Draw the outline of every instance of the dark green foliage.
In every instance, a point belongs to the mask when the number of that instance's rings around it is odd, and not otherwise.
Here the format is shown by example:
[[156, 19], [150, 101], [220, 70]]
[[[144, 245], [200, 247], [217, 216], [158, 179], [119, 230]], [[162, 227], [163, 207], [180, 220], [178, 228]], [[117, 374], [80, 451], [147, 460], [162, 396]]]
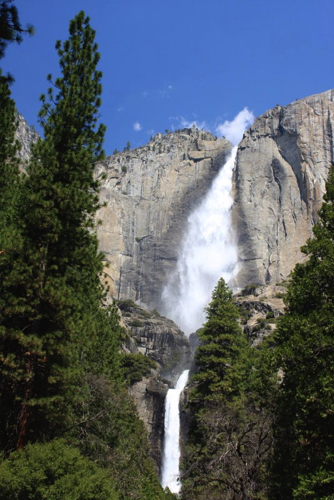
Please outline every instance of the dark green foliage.
[[119, 308], [121, 311], [130, 312], [133, 308], [139, 310], [141, 309], [135, 302], [130, 299], [124, 299], [126, 300], [121, 300], [117, 301], [117, 304]]
[[140, 381], [144, 377], [150, 374], [152, 368], [156, 368], [156, 363], [146, 356], [140, 353], [136, 354], [121, 354], [121, 367], [123, 371], [124, 378], [130, 386], [131, 385], [136, 382]]
[[252, 351], [238, 324], [239, 312], [224, 281], [220, 280], [213, 293], [213, 299], [207, 310], [207, 321], [198, 335], [201, 342], [196, 354], [196, 360], [199, 370], [193, 378], [189, 399], [189, 409], [192, 417], [188, 442], [186, 448], [183, 467], [184, 473], [183, 478], [182, 499], [223, 499], [230, 500], [263, 498], [266, 488], [266, 462], [271, 445], [270, 413], [264, 408], [264, 402], [271, 386], [269, 379], [270, 369], [264, 374], [259, 352]]
[[132, 400], [125, 389], [116, 384], [111, 383], [108, 378], [89, 375], [84, 379], [85, 385], [82, 389], [85, 393], [85, 398], [76, 408], [77, 419], [80, 423], [71, 430], [83, 453], [101, 466], [107, 468], [109, 474], [114, 480], [121, 499], [156, 500], [168, 498], [164, 493], [159, 483], [153, 463], [149, 456], [149, 450], [147, 438], [143, 423], [139, 420]]
[[141, 327], [143, 326], [143, 322], [140, 320], [136, 319], [134, 320], [129, 323], [131, 325], [129, 326], [136, 327]]
[[126, 339], [126, 331], [120, 326], [117, 306], [107, 306], [106, 291], [102, 285], [103, 263], [94, 229], [96, 212], [99, 207], [98, 184], [94, 178], [94, 163], [103, 157], [102, 146], [104, 126], [97, 127], [101, 88], [101, 73], [95, 70], [99, 57], [88, 18], [81, 12], [70, 24], [70, 39], [63, 44], [57, 43], [62, 77], [55, 80], [55, 92], [48, 90], [49, 100], [42, 96], [43, 106], [40, 114], [46, 140], [37, 142], [26, 176], [19, 177], [16, 159], [14, 107], [6, 82], [0, 82], [2, 113], [0, 120], [0, 176], [3, 197], [0, 203], [0, 280], [0, 447], [3, 459], [0, 465], [0, 498], [23, 500], [134, 499], [152, 500], [175, 497], [162, 491], [149, 451], [146, 431], [127, 392], [128, 383], [148, 373], [153, 363], [143, 356], [120, 356], [120, 343]]
[[30, 24], [26, 28], [22, 28], [19, 18], [17, 7], [13, 4], [13, 0], [2, 0], [0, 3], [0, 59], [4, 56], [5, 50], [9, 43], [15, 42], [20, 44], [22, 40], [22, 34], [26, 33], [33, 34], [33, 28]]
[[0, 191], [1, 195], [0, 200], [0, 252], [5, 252], [5, 246], [9, 244], [10, 233], [13, 229], [12, 225], [15, 213], [19, 191], [19, 172], [18, 161], [16, 157], [18, 149], [18, 144], [15, 139], [16, 121], [15, 103], [11, 98], [11, 93], [6, 78], [0, 76], [0, 107], [1, 111], [0, 118]]
[[[94, 39], [95, 32], [89, 27], [89, 20], [82, 11], [70, 24], [70, 39], [63, 44], [57, 43], [62, 77], [55, 80], [57, 95], [49, 91], [50, 103], [44, 98], [41, 114], [45, 137], [36, 144], [21, 193], [20, 209], [17, 213], [18, 236], [14, 247], [0, 255], [0, 276], [3, 280], [0, 295], [0, 346], [2, 355], [1, 392], [2, 421], [5, 427], [0, 430], [2, 445], [9, 449], [24, 446], [25, 442], [47, 435], [56, 435], [63, 426], [68, 426], [71, 419], [69, 402], [75, 401], [77, 384], [84, 371], [84, 360], [88, 356], [92, 346], [101, 342], [99, 335], [106, 339], [110, 314], [99, 309], [105, 293], [99, 279], [102, 272], [102, 257], [99, 253], [96, 235], [92, 231], [96, 211], [99, 206], [98, 185], [93, 176], [94, 162], [102, 158], [103, 125], [96, 128], [101, 90], [101, 73], [95, 70], [99, 57]], [[115, 334], [110, 328], [109, 335]]]
[[[31, 24], [24, 28], [23, 28], [20, 22], [17, 7], [13, 4], [13, 0], [2, 0], [0, 3], [0, 60], [4, 57], [7, 46], [12, 42], [21, 43], [23, 34], [26, 33], [33, 34], [34, 30]], [[13, 83], [14, 79], [11, 74], [7, 74], [6, 77], [2, 76], [2, 71], [0, 68], [0, 77], [4, 79], [9, 84]]]
[[207, 321], [198, 334], [200, 341], [195, 357], [199, 372], [195, 377], [196, 387], [193, 393], [193, 398], [196, 399], [197, 395], [206, 400], [231, 399], [242, 392], [247, 369], [247, 354], [249, 346], [238, 322], [239, 312], [232, 298], [232, 293], [228, 288], [223, 279], [220, 279], [213, 293], [211, 301], [207, 309]]
[[25, 449], [12, 453], [9, 459], [0, 462], [0, 500], [7, 500], [115, 500], [120, 498], [115, 490], [114, 483], [108, 472], [80, 454], [79, 450], [71, 446], [63, 438], [46, 443], [28, 445]]
[[272, 499], [329, 499], [333, 497], [334, 485], [334, 298], [334, 174], [333, 167], [329, 175], [324, 203], [319, 213], [320, 218], [314, 229], [314, 238], [309, 240], [302, 250], [310, 259], [304, 264], [298, 264], [294, 269], [285, 300], [287, 308], [285, 316], [280, 320], [275, 338], [277, 346], [276, 350], [277, 368], [282, 368], [284, 375], [277, 398], [276, 417], [274, 424], [275, 440], [272, 493]]

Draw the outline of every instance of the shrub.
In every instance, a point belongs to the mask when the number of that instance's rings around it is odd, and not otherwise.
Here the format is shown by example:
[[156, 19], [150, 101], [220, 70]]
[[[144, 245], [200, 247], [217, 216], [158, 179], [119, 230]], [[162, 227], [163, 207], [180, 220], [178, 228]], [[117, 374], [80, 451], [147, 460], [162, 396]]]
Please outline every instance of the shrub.
[[156, 363], [149, 358], [140, 353], [136, 354], [123, 354], [121, 357], [121, 367], [123, 370], [125, 380], [131, 385], [142, 380], [142, 378], [150, 374], [151, 369], [157, 367]]
[[58, 439], [47, 443], [30, 444], [23, 450], [13, 452], [8, 459], [4, 460], [0, 463], [0, 500], [19, 499], [56, 500], [107, 500], [116, 500], [120, 497], [115, 491], [113, 482], [108, 473], [93, 462], [80, 454], [79, 450], [71, 446], [63, 439]]

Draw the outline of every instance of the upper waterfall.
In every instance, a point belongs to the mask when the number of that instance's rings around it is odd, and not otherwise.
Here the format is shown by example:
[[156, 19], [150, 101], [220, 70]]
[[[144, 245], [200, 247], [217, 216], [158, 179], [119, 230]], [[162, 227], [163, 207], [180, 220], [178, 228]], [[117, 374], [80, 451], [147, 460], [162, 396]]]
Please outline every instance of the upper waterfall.
[[185, 333], [189, 334], [199, 328], [205, 319], [204, 309], [210, 299], [212, 291], [221, 275], [229, 283], [237, 263], [237, 253], [231, 228], [230, 211], [233, 200], [231, 194], [232, 172], [237, 150], [234, 146], [230, 156], [213, 183], [212, 188], [199, 206], [188, 218], [188, 229], [183, 241], [175, 272], [171, 277], [162, 294], [167, 316], [174, 320]]
[[232, 188], [232, 174], [237, 151], [237, 146], [247, 125], [253, 121], [253, 116], [246, 108], [235, 117], [231, 123], [227, 121], [217, 130], [235, 145], [229, 157], [220, 170], [209, 191], [200, 204], [189, 216], [187, 230], [182, 242], [175, 272], [170, 276], [169, 280], [162, 293], [165, 314], [176, 322], [183, 331], [188, 334], [197, 330], [205, 320], [205, 308], [210, 300], [211, 294], [219, 278], [223, 277], [228, 284], [237, 270], [237, 251], [231, 226]]

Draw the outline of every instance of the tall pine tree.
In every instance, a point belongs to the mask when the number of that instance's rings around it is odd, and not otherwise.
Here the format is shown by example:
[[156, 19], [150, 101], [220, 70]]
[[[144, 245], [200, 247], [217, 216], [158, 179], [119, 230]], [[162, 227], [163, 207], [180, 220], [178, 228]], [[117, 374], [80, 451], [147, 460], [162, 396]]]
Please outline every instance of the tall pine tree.
[[282, 368], [284, 374], [277, 401], [276, 416], [274, 424], [275, 442], [272, 490], [271, 499], [333, 499], [334, 485], [334, 204], [334, 170], [332, 166], [329, 174], [323, 204], [319, 214], [319, 221], [314, 227], [314, 235], [301, 250], [310, 258], [305, 264], [298, 264], [294, 270], [286, 298], [286, 314], [280, 323], [275, 337], [276, 343], [277, 368]]
[[45, 137], [36, 144], [21, 195], [18, 222], [19, 234], [14, 247], [0, 255], [0, 276], [2, 283], [0, 294], [0, 336], [1, 386], [0, 401], [2, 426], [0, 430], [1, 447], [7, 450], [24, 447], [26, 442], [55, 435], [70, 423], [69, 409], [76, 395], [76, 386], [82, 374], [90, 347], [98, 342], [100, 332], [105, 340], [109, 334], [107, 355], [110, 359], [104, 369], [112, 370], [113, 353], [117, 346], [117, 340], [108, 329], [114, 320], [100, 307], [105, 292], [101, 283], [102, 261], [94, 228], [94, 218], [99, 205], [98, 184], [94, 178], [94, 163], [103, 157], [102, 145], [105, 127], [97, 125], [101, 91], [101, 73], [96, 69], [99, 59], [93, 31], [84, 13], [80, 12], [70, 24], [70, 37], [65, 43], [57, 42], [56, 46], [60, 59], [61, 77], [55, 80], [47, 98], [42, 96], [43, 105], [40, 115]]
[[195, 358], [198, 370], [192, 380], [188, 406], [191, 416], [191, 423], [184, 457], [182, 499], [219, 499], [223, 498], [227, 500], [263, 498], [265, 489], [264, 464], [271, 444], [270, 421], [268, 413], [264, 411], [257, 378], [261, 375], [254, 367], [255, 356], [239, 324], [239, 311], [225, 282], [220, 279], [213, 293], [212, 300], [207, 309], [207, 320], [199, 334], [200, 342]]
[[207, 320], [199, 334], [200, 344], [196, 352], [196, 363], [200, 372], [193, 378], [196, 382], [196, 388], [193, 392], [193, 399], [195, 403], [197, 392], [201, 399], [212, 400], [231, 399], [238, 396], [243, 392], [246, 376], [249, 345], [238, 322], [239, 312], [234, 302], [231, 292], [222, 277], [213, 291], [212, 300], [206, 310], [207, 314]]

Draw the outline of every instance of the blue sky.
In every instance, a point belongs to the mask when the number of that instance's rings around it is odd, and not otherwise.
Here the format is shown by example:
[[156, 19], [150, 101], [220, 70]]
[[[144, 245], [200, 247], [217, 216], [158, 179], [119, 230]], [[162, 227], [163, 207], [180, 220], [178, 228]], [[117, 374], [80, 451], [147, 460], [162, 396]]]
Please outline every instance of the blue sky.
[[57, 39], [64, 40], [68, 37], [68, 22], [82, 9], [91, 17], [91, 25], [96, 30], [101, 58], [99, 69], [103, 71], [103, 91], [102, 120], [107, 126], [105, 149], [108, 155], [116, 148], [122, 151], [128, 140], [133, 148], [146, 143], [154, 133], [180, 128], [194, 122], [219, 135], [220, 125], [246, 107], [257, 116], [278, 104], [285, 105], [295, 100], [334, 87], [334, 0], [74, 0], [15, 0], [22, 24], [33, 23], [36, 35], [24, 39], [20, 46], [11, 45], [1, 63], [3, 69], [12, 73], [16, 81], [11, 89], [18, 108], [29, 123], [38, 129], [37, 114], [40, 107], [39, 96], [48, 88], [47, 73], [59, 76], [58, 59], [54, 46]]

